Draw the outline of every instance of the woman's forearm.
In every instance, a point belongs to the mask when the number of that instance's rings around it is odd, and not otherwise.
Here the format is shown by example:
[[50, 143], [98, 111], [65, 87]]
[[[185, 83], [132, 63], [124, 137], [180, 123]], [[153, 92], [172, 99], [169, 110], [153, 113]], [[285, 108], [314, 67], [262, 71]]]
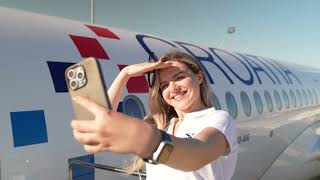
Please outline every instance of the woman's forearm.
[[208, 127], [204, 129], [193, 138], [182, 138], [172, 137], [172, 141], [175, 147], [166, 165], [184, 171], [194, 171], [217, 159], [221, 155], [225, 154], [229, 146], [227, 141], [223, 133], [217, 129], [212, 127]]
[[108, 95], [112, 106], [112, 110], [117, 111], [118, 106], [121, 98], [125, 89], [127, 83], [130, 77], [129, 77], [125, 71], [126, 70], [122, 70], [115, 79], [111, 85], [108, 90]]
[[[174, 145], [174, 149], [170, 155], [169, 159], [165, 164], [175, 169], [178, 169], [184, 171], [193, 171], [197, 170], [216, 159], [221, 155], [225, 153], [228, 147], [228, 144], [223, 133], [214, 128], [207, 128], [202, 131], [194, 138], [179, 138], [171, 135], [172, 142]], [[147, 150], [144, 151], [148, 152], [153, 151], [157, 148], [153, 146], [145, 146]], [[149, 131], [149, 137], [155, 136], [153, 132]], [[159, 143], [159, 139], [158, 141], [156, 137], [152, 143], [154, 145], [155, 142]]]

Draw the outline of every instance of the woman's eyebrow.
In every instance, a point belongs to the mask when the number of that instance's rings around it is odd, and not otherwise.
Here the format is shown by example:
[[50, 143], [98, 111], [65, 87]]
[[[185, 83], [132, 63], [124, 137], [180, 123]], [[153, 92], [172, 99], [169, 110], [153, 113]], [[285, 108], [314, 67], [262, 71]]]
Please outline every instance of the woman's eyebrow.
[[[183, 71], [181, 71], [179, 72], [174, 75], [173, 76], [172, 78], [174, 79], [175, 78], [182, 73], [186, 73]], [[167, 81], [162, 81], [164, 82], [160, 82], [160, 86], [163, 84], [167, 83]]]

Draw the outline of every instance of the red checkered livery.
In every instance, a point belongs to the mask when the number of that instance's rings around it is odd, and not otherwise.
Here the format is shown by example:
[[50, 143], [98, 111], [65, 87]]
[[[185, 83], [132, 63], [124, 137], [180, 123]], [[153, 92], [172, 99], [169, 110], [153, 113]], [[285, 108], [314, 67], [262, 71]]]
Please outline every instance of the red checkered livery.
[[[128, 93], [148, 93], [149, 90], [147, 81], [144, 75], [142, 76], [130, 78], [127, 84], [127, 87]], [[120, 70], [127, 66], [128, 65], [118, 65], [118, 66]]]

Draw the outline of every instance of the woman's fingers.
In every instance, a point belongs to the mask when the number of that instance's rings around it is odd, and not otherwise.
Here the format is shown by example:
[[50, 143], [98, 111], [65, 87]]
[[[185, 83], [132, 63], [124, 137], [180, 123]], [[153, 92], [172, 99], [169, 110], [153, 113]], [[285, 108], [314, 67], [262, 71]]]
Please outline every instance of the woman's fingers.
[[94, 124], [94, 122], [90, 120], [91, 121], [77, 120], [72, 120], [71, 122], [71, 126], [72, 128], [77, 130], [81, 132], [96, 132], [97, 130], [97, 126], [95, 122]]
[[89, 153], [93, 154], [99, 152], [97, 149], [98, 149], [97, 146], [91, 145], [84, 145], [84, 148], [87, 153]]
[[99, 143], [98, 138], [97, 138], [95, 133], [85, 133], [78, 131], [75, 129], [73, 130], [73, 134], [76, 140], [82, 144], [89, 145], [99, 145]]
[[170, 61], [163, 62], [159, 61], [155, 62], [146, 62], [138, 64], [134, 64], [126, 67], [126, 71], [130, 78], [131, 77], [135, 77], [143, 75], [148, 72], [151, 71], [156, 70], [154, 69], [159, 69], [171, 66], [172, 64], [172, 62]]
[[148, 67], [146, 72], [151, 71], [156, 69], [160, 69], [164, 68], [169, 67], [172, 65], [172, 62], [168, 61], [164, 62], [159, 61], [152, 63], [151, 63], [149, 67]]
[[86, 152], [91, 153], [96, 153], [104, 151], [107, 151], [108, 150], [106, 145], [103, 146], [103, 147], [99, 145], [86, 145], [88, 144], [84, 145], [84, 148]]
[[73, 97], [72, 100], [76, 103], [80, 105], [84, 108], [88, 110], [93, 114], [96, 115], [100, 113], [103, 109], [107, 110], [107, 109], [103, 107], [98, 104], [97, 104], [93, 101], [87, 98], [79, 96], [75, 96], [77, 97]]

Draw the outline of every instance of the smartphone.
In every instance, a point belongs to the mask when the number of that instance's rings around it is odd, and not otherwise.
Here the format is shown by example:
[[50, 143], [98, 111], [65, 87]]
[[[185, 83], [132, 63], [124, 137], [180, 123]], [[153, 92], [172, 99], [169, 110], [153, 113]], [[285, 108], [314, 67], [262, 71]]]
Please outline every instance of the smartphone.
[[[92, 57], [91, 57], [80, 60], [81, 61], [67, 68], [65, 72], [65, 77], [70, 97], [79, 96], [85, 97], [95, 102], [96, 103], [109, 109], [112, 109], [110, 101], [108, 97], [106, 85], [105, 85], [99, 61]], [[74, 114], [74, 118], [77, 120], [94, 120], [94, 115], [90, 112], [81, 106], [77, 104], [72, 101], [72, 103]]]

